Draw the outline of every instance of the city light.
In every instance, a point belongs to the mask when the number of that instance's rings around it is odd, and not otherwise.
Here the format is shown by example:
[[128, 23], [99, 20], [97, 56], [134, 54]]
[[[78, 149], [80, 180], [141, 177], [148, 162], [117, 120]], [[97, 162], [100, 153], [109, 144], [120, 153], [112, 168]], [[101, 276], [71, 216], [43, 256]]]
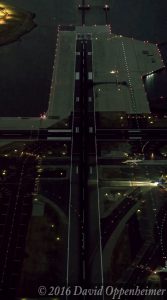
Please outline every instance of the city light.
[[110, 74], [114, 74], [118, 73], [118, 70], [112, 70], [111, 69]]
[[148, 186], [152, 187], [150, 186], [154, 187], [158, 186], [159, 183], [157, 182], [143, 181], [129, 181], [129, 186], [146, 186], [150, 187]]
[[104, 8], [107, 9], [109, 9], [109, 5], [105, 4]]
[[8, 171], [4, 170], [2, 171], [2, 175], [6, 175], [6, 172]]
[[46, 113], [44, 113], [40, 115], [40, 119], [45, 120], [47, 118]]
[[13, 14], [12, 10], [5, 6], [6, 5], [0, 4], [0, 24], [6, 24], [7, 22], [7, 20], [12, 18], [12, 12]]
[[151, 159], [154, 159], [155, 158], [154, 153], [151, 153]]
[[155, 183], [150, 183], [150, 185], [154, 186], [158, 186], [159, 182], [153, 182]]

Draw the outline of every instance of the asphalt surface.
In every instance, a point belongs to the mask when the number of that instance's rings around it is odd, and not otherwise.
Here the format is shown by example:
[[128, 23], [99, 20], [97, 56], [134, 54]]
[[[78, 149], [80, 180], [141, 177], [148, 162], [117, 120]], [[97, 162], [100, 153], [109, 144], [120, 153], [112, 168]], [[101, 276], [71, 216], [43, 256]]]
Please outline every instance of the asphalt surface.
[[[80, 286], [92, 286], [95, 282], [93, 272], [88, 262], [88, 260], [90, 253], [90, 245], [92, 242], [92, 237], [89, 233], [91, 224], [90, 219], [90, 211], [88, 197], [88, 184], [89, 162], [89, 152], [97, 157], [96, 149], [95, 132], [94, 103], [93, 92], [92, 88], [87, 89], [92, 81], [92, 53], [91, 34], [86, 34], [82, 35], [78, 34], [76, 42], [75, 86], [74, 99], [74, 108], [72, 126], [72, 142], [71, 173], [71, 196], [70, 203], [79, 212], [80, 218], [76, 218], [69, 209], [69, 255], [67, 265], [69, 262], [67, 275], [69, 283], [78, 282], [82, 285]], [[97, 202], [95, 202], [94, 213], [97, 217], [96, 224], [98, 224], [98, 232], [96, 237], [96, 241], [99, 245], [98, 254], [98, 263], [96, 267], [96, 283], [100, 285], [102, 284], [103, 277], [101, 265], [102, 263], [101, 244], [99, 207]], [[79, 198], [76, 197], [76, 186], [74, 186], [74, 181], [78, 186]], [[72, 163], [75, 157], [75, 165]], [[77, 157], [78, 159], [78, 165], [76, 166]], [[94, 176], [97, 177], [97, 171]]]

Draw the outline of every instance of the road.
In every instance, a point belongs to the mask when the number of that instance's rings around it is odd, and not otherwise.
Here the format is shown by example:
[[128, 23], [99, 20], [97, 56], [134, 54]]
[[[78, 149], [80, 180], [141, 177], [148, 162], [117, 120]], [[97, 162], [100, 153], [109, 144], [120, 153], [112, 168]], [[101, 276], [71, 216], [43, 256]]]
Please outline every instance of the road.
[[[6, 299], [5, 297], [10, 297], [14, 298], [18, 282], [25, 249], [25, 241], [28, 225], [29, 220], [31, 213], [32, 193], [34, 188], [35, 174], [35, 161], [33, 157], [28, 157], [23, 159], [20, 163], [15, 163], [14, 165], [17, 169], [11, 173], [14, 173], [9, 178], [6, 174], [7, 179], [2, 182], [1, 183], [0, 191], [1, 195], [0, 220], [0, 252], [1, 256], [0, 267], [1, 271], [0, 276], [0, 295]], [[29, 177], [31, 169], [31, 178]]]
[[[127, 129], [129, 128], [121, 129], [101, 129], [97, 128], [97, 141], [100, 142], [115, 140], [120, 140], [124, 141], [128, 140], [132, 142], [143, 141], [166, 141], [167, 137], [167, 129], [163, 128], [163, 129], [154, 128], [156, 129], [146, 129], [142, 128], [138, 129]], [[20, 140], [21, 139], [25, 140], [27, 139], [34, 140], [39, 138], [41, 140], [67, 140], [71, 138], [71, 129], [65, 129], [59, 128], [61, 129], [54, 129], [22, 130], [11, 130], [13, 129], [5, 130], [0, 130], [0, 139], [16, 139]], [[93, 103], [90, 99], [90, 103], [88, 105], [90, 109]], [[80, 106], [77, 102], [76, 109], [76, 113]], [[90, 97], [92, 96], [87, 96]]]
[[[95, 216], [97, 228], [96, 229], [96, 243], [98, 243], [98, 260], [97, 270], [92, 271], [88, 262], [92, 241], [92, 237], [90, 234], [90, 210], [88, 198], [88, 179], [89, 167], [88, 162], [90, 153], [95, 155], [96, 162], [96, 170], [94, 175], [97, 179], [98, 174], [97, 161], [97, 147], [95, 137], [95, 120], [94, 109], [93, 90], [87, 88], [90, 84], [92, 80], [92, 51], [91, 34], [86, 34], [82, 35], [78, 34], [76, 41], [76, 52], [75, 75], [74, 108], [72, 126], [72, 140], [71, 173], [71, 194], [69, 204], [69, 227], [68, 260], [67, 274], [68, 278], [68, 282], [80, 282], [81, 286], [93, 286], [95, 283], [100, 285], [103, 284], [102, 256], [101, 247], [100, 219], [99, 202], [95, 200], [92, 210]], [[70, 206], [75, 207], [79, 212], [81, 218], [78, 219], [73, 215]], [[76, 195], [76, 187], [78, 183], [79, 201]], [[96, 188], [96, 197], [99, 198], [98, 185]], [[78, 165], [76, 165], [77, 157], [78, 159]], [[74, 238], [74, 232], [75, 234], [75, 241]], [[76, 254], [74, 258], [74, 253]]]
[[102, 242], [103, 248], [107, 242], [107, 241], [111, 236], [113, 232], [118, 225], [121, 221], [126, 215], [134, 205], [136, 205], [137, 201], [133, 198], [133, 194], [137, 193], [135, 192], [129, 196], [124, 199], [112, 212], [107, 218], [101, 220], [102, 236]]

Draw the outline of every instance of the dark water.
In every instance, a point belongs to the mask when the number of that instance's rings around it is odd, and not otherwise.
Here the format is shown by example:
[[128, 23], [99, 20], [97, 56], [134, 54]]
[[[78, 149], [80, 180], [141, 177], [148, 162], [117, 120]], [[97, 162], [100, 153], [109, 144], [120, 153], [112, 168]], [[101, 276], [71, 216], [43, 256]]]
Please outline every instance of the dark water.
[[165, 68], [161, 70], [145, 77], [144, 81], [145, 87], [147, 94], [148, 100], [150, 105], [150, 109], [152, 113], [162, 115], [167, 114], [167, 71]]
[[0, 116], [37, 116], [42, 112], [46, 111], [47, 107], [51, 81], [54, 55], [56, 41], [57, 25], [63, 22], [63, 18], [68, 20], [67, 22], [72, 23], [74, 22], [73, 15], [73, 6], [68, 4], [68, 14], [65, 0], [60, 1], [56, 0], [13, 0], [4, 1], [4, 2], [32, 12], [36, 14], [35, 22], [37, 23], [37, 27], [32, 31], [21, 38], [21, 41], [17, 41], [9, 45], [0, 47]]
[[[0, 47], [0, 116], [37, 116], [42, 112], [46, 111], [48, 102], [52, 73], [53, 62], [56, 40], [57, 24], [76, 24], [79, 19], [75, 0], [11, 0], [6, 0], [4, 2], [32, 12], [36, 14], [35, 22], [39, 25], [32, 31], [21, 38], [22, 40], [6, 46]], [[167, 1], [163, 0], [159, 1], [155, 0], [111, 0], [110, 5], [109, 19], [112, 26], [112, 31], [126, 36], [130, 36], [142, 40], [147, 40], [160, 43], [167, 41]], [[101, 24], [101, 20], [97, 20], [96, 24]]]
[[113, 32], [119, 33], [139, 39], [144, 40], [148, 40], [154, 42], [158, 42], [156, 43], [167, 41], [167, 0], [161, 0], [160, 1], [154, 0], [125, 0], [127, 1], [119, 0], [111, 0], [112, 5], [110, 10], [112, 28]]

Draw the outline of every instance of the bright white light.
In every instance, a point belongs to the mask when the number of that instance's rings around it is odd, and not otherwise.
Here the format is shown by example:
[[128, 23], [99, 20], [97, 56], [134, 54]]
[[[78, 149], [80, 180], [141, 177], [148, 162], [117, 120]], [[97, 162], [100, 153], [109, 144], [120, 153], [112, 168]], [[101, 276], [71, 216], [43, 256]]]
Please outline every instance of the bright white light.
[[45, 113], [40, 115], [40, 119], [44, 119], [43, 120], [47, 118], [46, 114]]
[[156, 186], [158, 186], [159, 182], [153, 182], [155, 183], [151, 183], [151, 185]]
[[154, 75], [154, 73], [150, 74], [147, 76], [148, 78], [149, 79], [153, 77]]
[[110, 73], [113, 74], [117, 73], [117, 71], [115, 70], [111, 70]]

